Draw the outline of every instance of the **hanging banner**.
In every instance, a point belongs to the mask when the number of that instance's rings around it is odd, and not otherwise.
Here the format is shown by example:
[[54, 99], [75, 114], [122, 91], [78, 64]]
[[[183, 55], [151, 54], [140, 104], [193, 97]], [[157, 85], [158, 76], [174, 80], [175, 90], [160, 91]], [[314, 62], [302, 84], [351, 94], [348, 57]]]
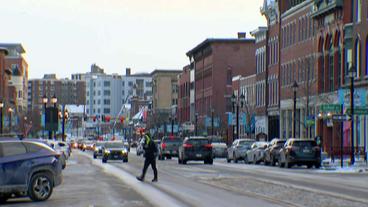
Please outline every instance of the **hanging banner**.
[[233, 114], [232, 113], [228, 113], [228, 122], [227, 120], [228, 126], [234, 125], [233, 124]]
[[[366, 90], [361, 88], [359, 88], [354, 90], [354, 106], [365, 106], [367, 101], [367, 97]], [[339, 104], [344, 104], [344, 106], [350, 106], [350, 90], [348, 89], [340, 89], [339, 88], [338, 93]]]

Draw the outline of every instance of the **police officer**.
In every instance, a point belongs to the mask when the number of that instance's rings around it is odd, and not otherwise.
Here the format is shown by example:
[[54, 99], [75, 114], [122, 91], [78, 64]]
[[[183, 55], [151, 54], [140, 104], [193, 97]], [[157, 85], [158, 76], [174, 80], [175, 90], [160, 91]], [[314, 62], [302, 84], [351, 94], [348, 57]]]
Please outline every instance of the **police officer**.
[[149, 167], [150, 164], [152, 168], [154, 173], [154, 180], [153, 178], [152, 182], [157, 182], [158, 180], [156, 164], [156, 157], [158, 150], [156, 145], [148, 132], [145, 136], [145, 141], [143, 147], [144, 151], [144, 155], [145, 159], [144, 165], [141, 176], [137, 176], [136, 178], [140, 181], [144, 181], [145, 175], [148, 167]]

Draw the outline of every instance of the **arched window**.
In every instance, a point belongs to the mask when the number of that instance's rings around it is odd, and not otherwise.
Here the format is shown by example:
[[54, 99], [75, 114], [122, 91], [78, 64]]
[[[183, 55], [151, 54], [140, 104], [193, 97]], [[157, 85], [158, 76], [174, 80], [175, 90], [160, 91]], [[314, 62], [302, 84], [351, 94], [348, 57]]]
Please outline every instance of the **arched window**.
[[355, 46], [355, 64], [357, 73], [357, 77], [360, 78], [361, 76], [361, 70], [362, 72], [361, 67], [361, 47], [359, 37], [356, 41]]
[[329, 91], [333, 91], [334, 89], [334, 54], [333, 39], [331, 35], [329, 35], [328, 42], [328, 60], [327, 64], [329, 65], [327, 67], [328, 71], [329, 90], [330, 89]]
[[338, 83], [338, 87], [342, 86], [341, 85], [342, 75], [342, 51], [340, 41], [340, 32], [336, 32], [337, 37], [335, 38], [336, 40], [337, 56], [337, 71]]

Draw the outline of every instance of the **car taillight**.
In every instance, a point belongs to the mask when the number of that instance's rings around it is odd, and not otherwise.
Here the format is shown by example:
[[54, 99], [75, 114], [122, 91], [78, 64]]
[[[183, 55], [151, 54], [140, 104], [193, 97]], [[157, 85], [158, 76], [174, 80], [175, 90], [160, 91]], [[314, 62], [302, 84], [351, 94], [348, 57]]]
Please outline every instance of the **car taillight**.
[[55, 157], [58, 159], [62, 156], [60, 155], [62, 154], [58, 153], [54, 155], [56, 156]]
[[204, 147], [208, 149], [212, 149], [212, 144], [205, 144]]
[[314, 147], [313, 150], [319, 152], [320, 151], [320, 147]]
[[187, 143], [183, 144], [183, 147], [186, 148], [192, 148], [194, 146], [192, 144], [188, 144]]
[[161, 146], [162, 149], [165, 149], [166, 147], [166, 143], [162, 143]]

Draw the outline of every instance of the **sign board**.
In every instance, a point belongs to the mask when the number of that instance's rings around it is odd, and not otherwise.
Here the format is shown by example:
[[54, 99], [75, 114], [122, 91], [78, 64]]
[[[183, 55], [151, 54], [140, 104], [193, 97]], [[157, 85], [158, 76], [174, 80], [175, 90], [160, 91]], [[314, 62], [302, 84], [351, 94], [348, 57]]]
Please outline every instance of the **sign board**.
[[327, 112], [334, 113], [340, 113], [341, 111], [341, 105], [339, 104], [324, 104], [320, 106], [320, 110], [324, 113], [329, 113]]
[[57, 131], [58, 129], [58, 109], [54, 107], [48, 107], [47, 109], [46, 107], [45, 120], [45, 129], [48, 131]]
[[[364, 106], [358, 106], [354, 107], [354, 115], [368, 115], [368, 107]], [[347, 108], [346, 112], [347, 114], [351, 114], [351, 108], [349, 108], [351, 107]]]
[[[367, 93], [365, 89], [359, 88], [354, 90], [354, 106], [365, 106], [367, 101]], [[338, 93], [339, 104], [343, 104], [346, 106], [350, 106], [350, 90], [348, 89], [340, 89], [339, 88]]]
[[350, 116], [343, 114], [337, 114], [332, 116], [333, 121], [340, 122], [348, 121], [352, 118]]

